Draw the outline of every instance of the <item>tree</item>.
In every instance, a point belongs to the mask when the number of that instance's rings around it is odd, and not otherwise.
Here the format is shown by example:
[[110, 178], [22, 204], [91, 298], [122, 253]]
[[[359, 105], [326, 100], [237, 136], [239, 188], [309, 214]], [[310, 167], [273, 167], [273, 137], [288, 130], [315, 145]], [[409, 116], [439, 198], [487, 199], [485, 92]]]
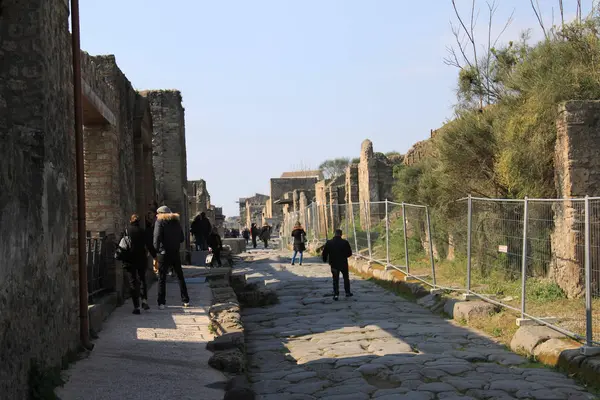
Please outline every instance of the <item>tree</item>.
[[350, 163], [350, 158], [337, 158], [333, 159], [327, 160], [320, 164], [319, 169], [323, 174], [326, 179], [334, 179], [344, 174], [346, 168]]

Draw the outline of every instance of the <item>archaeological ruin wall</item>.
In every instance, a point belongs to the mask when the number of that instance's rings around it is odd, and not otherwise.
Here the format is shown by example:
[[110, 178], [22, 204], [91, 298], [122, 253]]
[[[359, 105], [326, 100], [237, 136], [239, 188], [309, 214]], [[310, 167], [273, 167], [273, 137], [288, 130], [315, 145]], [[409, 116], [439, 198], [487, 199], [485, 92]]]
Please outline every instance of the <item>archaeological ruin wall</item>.
[[270, 187], [271, 199], [272, 199], [270, 215], [274, 218], [282, 220], [283, 215], [283, 209], [281, 205], [274, 204], [276, 200], [282, 199], [284, 194], [296, 190], [314, 190], [315, 184], [319, 181], [319, 177], [314, 176], [312, 177], [299, 177], [277, 178], [272, 178], [270, 181]]
[[[593, 196], [600, 196], [600, 119], [600, 101], [570, 101], [560, 105], [557, 123], [557, 138], [555, 148], [555, 182], [558, 198], [566, 198]], [[585, 292], [584, 258], [585, 238], [585, 209], [582, 202], [565, 201], [554, 204], [554, 231], [551, 237], [551, 243], [553, 260], [550, 271], [552, 277], [569, 297], [581, 297]], [[600, 226], [600, 201], [590, 200], [591, 247], [591, 265], [598, 265], [600, 254], [593, 249], [600, 248], [600, 236], [593, 227]], [[592, 274], [592, 287], [598, 290], [600, 283], [598, 274]]]
[[153, 164], [155, 176], [158, 203], [167, 205], [172, 211], [180, 215], [186, 238], [185, 248], [189, 247], [189, 221], [188, 214], [186, 148], [185, 141], [185, 111], [183, 106], [181, 93], [176, 90], [154, 90], [141, 92], [141, 94], [148, 99], [153, 122]]
[[394, 182], [393, 173], [393, 166], [383, 154], [379, 153], [374, 153], [372, 141], [366, 139], [361, 146], [360, 161], [358, 167], [358, 181], [359, 187], [358, 191], [360, 206], [360, 224], [363, 230], [375, 225], [385, 216], [385, 203], [376, 204], [393, 198], [392, 191]]
[[205, 180], [199, 179], [201, 180], [188, 181], [188, 189], [187, 187], [189, 209], [188, 214], [190, 219], [192, 220], [198, 215], [203, 212], [207, 212], [211, 207], [210, 196], [209, 192], [208, 192]]
[[0, 252], [2, 259], [0, 266], [0, 360], [0, 391], [4, 399], [28, 399], [28, 377], [35, 362], [42, 369], [59, 365], [63, 356], [78, 343], [78, 310], [77, 255], [72, 239], [76, 233], [75, 170], [73, 96], [68, 21], [68, 7], [64, 0], [32, 0], [25, 2], [3, 2], [0, 19], [0, 45], [3, 61], [0, 66], [0, 103], [4, 112], [0, 113], [1, 146], [0, 193]]

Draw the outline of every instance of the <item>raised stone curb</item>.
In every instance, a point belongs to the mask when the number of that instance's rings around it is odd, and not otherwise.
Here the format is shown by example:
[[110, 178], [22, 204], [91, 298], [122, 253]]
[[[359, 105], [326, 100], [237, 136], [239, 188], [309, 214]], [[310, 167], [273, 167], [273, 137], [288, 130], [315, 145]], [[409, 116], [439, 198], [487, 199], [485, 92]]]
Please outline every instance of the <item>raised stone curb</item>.
[[[580, 354], [580, 344], [547, 327], [539, 326], [522, 326], [515, 334], [511, 342], [510, 346], [513, 351], [535, 359], [539, 362], [552, 367], [556, 367], [572, 376], [576, 376], [594, 387], [600, 387], [600, 356], [586, 357]], [[415, 299], [418, 304], [436, 313], [442, 313], [452, 319], [468, 323], [475, 318], [487, 317], [500, 311], [500, 307], [484, 301], [465, 301], [440, 293], [432, 293], [422, 285], [418, 283], [404, 281], [404, 275], [398, 271], [386, 271], [380, 267], [363, 259], [349, 259], [351, 269], [360, 274], [386, 281], [393, 282], [397, 291]]]
[[207, 349], [214, 353], [208, 362], [210, 366], [226, 373], [230, 378], [225, 388], [225, 400], [237, 399], [244, 400], [253, 400], [256, 396], [251, 389], [246, 376], [247, 359], [243, 324], [241, 320], [241, 306], [235, 291], [234, 287], [245, 286], [245, 276], [237, 274], [232, 276], [231, 269], [221, 269], [207, 277], [212, 293], [213, 300], [208, 312], [211, 323], [211, 329], [216, 337], [206, 344]]

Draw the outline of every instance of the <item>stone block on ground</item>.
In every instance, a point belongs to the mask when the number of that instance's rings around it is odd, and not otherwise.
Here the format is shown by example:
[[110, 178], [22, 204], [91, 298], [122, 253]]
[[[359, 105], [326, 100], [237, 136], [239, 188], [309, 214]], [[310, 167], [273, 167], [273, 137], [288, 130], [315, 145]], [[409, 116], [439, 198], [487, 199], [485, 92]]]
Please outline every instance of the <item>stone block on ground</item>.
[[441, 295], [438, 293], [431, 293], [417, 300], [417, 304], [430, 309], [434, 307], [436, 305], [441, 301]]
[[208, 362], [209, 365], [214, 368], [225, 372], [236, 373], [240, 373], [245, 371], [245, 358], [243, 352], [236, 348], [232, 349], [223, 351], [219, 351], [214, 354], [211, 357]]
[[517, 331], [513, 337], [510, 346], [513, 351], [518, 352], [524, 352], [529, 355], [533, 354], [535, 347], [548, 340], [553, 338], [557, 339], [565, 336], [547, 327], [541, 326], [522, 326]]
[[546, 341], [534, 348], [533, 354], [537, 360], [547, 365], [554, 366], [558, 364], [559, 357], [563, 351], [568, 350], [574, 349], [580, 346], [570, 341], [553, 338]]
[[459, 302], [454, 306], [453, 315], [453, 319], [457, 320], [461, 320], [463, 319], [468, 322], [475, 318], [487, 317], [494, 314], [498, 311], [498, 307], [490, 303], [482, 301], [470, 301], [466, 302]]
[[277, 293], [273, 290], [265, 288], [261, 288], [257, 290], [246, 290], [239, 293], [238, 297], [241, 304], [246, 307], [259, 307], [276, 304], [278, 303]]
[[206, 348], [211, 351], [220, 351], [227, 350], [235, 348], [242, 350], [244, 346], [244, 332], [233, 332], [231, 333], [227, 333], [221, 336], [216, 337], [215, 339], [207, 343]]

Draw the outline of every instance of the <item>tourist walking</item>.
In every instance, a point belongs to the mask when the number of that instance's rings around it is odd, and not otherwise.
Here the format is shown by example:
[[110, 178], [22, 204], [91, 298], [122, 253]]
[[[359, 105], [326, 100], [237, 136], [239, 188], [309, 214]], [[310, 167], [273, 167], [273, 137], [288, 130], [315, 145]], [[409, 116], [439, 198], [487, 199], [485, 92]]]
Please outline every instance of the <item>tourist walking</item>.
[[303, 259], [303, 253], [306, 247], [305, 248], [306, 237], [306, 233], [303, 228], [299, 221], [295, 223], [294, 228], [291, 234], [293, 241], [293, 251], [294, 251], [292, 259], [291, 265], [294, 265], [298, 253], [300, 254], [299, 265], [302, 265]]
[[253, 248], [256, 249], [257, 247], [257, 238], [259, 235], [259, 231], [256, 225], [256, 223], [252, 223], [251, 226], [251, 233]]
[[348, 241], [342, 238], [342, 230], [336, 229], [334, 238], [327, 241], [323, 249], [322, 256], [323, 262], [328, 262], [331, 268], [333, 280], [333, 298], [336, 302], [339, 297], [339, 277], [341, 271], [344, 281], [344, 286], [346, 297], [351, 297], [353, 295], [350, 290], [349, 268], [348, 263], [348, 258], [352, 256], [352, 250]]
[[195, 241], [195, 250], [207, 250], [208, 246], [207, 241], [208, 237], [211, 233], [212, 229], [211, 224], [209, 220], [206, 216], [205, 212], [201, 212], [200, 214], [195, 217], [191, 225], [190, 232], [194, 235]]
[[166, 277], [169, 266], [171, 266], [178, 278], [181, 298], [184, 307], [189, 306], [189, 298], [182, 268], [179, 250], [180, 244], [184, 242], [185, 238], [181, 227], [179, 214], [174, 213], [166, 206], [162, 206], [157, 210], [158, 214], [153, 237], [153, 245], [157, 252], [159, 274], [158, 303], [159, 309], [164, 309], [166, 302]]
[[221, 257], [221, 252], [223, 247], [221, 238], [218, 232], [217, 227], [213, 227], [212, 232], [208, 238], [208, 244], [212, 251], [213, 255], [210, 266], [213, 266], [216, 259], [218, 266], [222, 266]]
[[266, 223], [265, 223], [261, 230], [260, 237], [264, 244], [264, 248], [267, 249], [268, 247], [268, 243], [271, 236], [271, 230], [270, 226]]
[[148, 265], [148, 261], [146, 251], [147, 249], [152, 254], [156, 255], [153, 248], [149, 243], [144, 229], [140, 225], [140, 219], [137, 214], [133, 214], [130, 219], [130, 224], [125, 233], [130, 238], [130, 246], [127, 258], [123, 261], [125, 270], [129, 276], [129, 284], [132, 301], [134, 307], [133, 314], [140, 314], [140, 297], [142, 306], [146, 311], [150, 308], [147, 302], [147, 297], [148, 290], [146, 278], [146, 272]]
[[242, 233], [242, 236], [245, 240], [247, 246], [248, 244], [250, 236], [250, 233], [247, 227], [245, 227]]

